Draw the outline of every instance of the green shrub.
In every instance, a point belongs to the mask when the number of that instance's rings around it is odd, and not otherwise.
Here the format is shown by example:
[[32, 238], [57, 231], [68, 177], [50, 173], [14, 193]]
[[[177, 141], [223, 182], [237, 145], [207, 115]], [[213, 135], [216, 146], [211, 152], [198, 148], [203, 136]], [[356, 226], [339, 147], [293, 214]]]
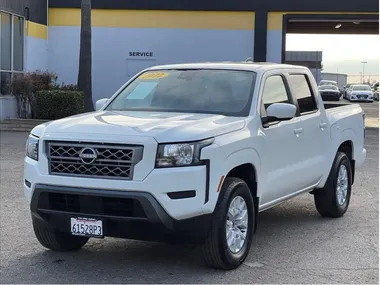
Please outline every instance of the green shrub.
[[78, 91], [62, 90], [41, 90], [36, 93], [36, 105], [36, 116], [38, 119], [53, 120], [62, 118], [82, 113], [84, 112], [83, 99], [83, 92]]

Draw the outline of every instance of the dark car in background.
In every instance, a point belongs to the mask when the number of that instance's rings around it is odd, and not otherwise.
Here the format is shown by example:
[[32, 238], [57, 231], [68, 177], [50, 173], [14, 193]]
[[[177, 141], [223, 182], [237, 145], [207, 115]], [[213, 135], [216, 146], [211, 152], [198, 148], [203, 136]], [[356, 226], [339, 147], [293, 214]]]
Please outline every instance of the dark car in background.
[[341, 93], [338, 87], [334, 85], [323, 85], [318, 87], [319, 89], [320, 94], [323, 100], [327, 101], [330, 100], [334, 100], [339, 101], [341, 96]]
[[379, 101], [379, 82], [376, 82], [372, 87], [372, 89], [374, 94], [373, 98], [374, 96], [374, 100]]

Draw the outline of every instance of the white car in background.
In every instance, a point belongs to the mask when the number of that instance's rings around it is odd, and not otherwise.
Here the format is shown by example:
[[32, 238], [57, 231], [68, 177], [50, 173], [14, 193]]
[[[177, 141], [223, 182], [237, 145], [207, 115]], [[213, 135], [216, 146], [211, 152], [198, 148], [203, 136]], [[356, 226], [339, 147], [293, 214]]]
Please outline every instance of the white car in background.
[[329, 85], [333, 85], [338, 87], [338, 85], [336, 81], [328, 80], [321, 80], [318, 85], [319, 86]]
[[374, 98], [374, 95], [372, 90], [370, 86], [362, 84], [353, 84], [355, 85], [351, 85], [347, 93], [347, 99], [350, 101], [362, 101], [373, 102]]

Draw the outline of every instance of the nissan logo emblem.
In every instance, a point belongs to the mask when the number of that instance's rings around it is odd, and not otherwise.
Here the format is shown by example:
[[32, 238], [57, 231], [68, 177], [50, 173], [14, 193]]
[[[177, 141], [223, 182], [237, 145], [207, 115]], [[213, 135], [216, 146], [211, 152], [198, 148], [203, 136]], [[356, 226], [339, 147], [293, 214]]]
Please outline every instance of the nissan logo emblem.
[[92, 148], [84, 148], [80, 151], [79, 156], [81, 160], [84, 164], [91, 164], [96, 160], [97, 156], [96, 150]]

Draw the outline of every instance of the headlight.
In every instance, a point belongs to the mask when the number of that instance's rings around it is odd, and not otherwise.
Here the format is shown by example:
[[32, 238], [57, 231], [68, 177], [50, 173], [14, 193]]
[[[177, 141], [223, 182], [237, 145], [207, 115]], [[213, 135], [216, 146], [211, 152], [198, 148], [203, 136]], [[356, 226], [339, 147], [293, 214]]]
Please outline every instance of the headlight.
[[36, 137], [32, 135], [29, 135], [29, 136], [26, 143], [26, 156], [37, 161], [38, 161], [38, 153], [39, 139]]
[[200, 159], [201, 149], [212, 144], [215, 139], [208, 139], [202, 141], [185, 143], [167, 144], [159, 144], [157, 153], [156, 162], [156, 168], [168, 167], [183, 166], [199, 165], [203, 163]]

